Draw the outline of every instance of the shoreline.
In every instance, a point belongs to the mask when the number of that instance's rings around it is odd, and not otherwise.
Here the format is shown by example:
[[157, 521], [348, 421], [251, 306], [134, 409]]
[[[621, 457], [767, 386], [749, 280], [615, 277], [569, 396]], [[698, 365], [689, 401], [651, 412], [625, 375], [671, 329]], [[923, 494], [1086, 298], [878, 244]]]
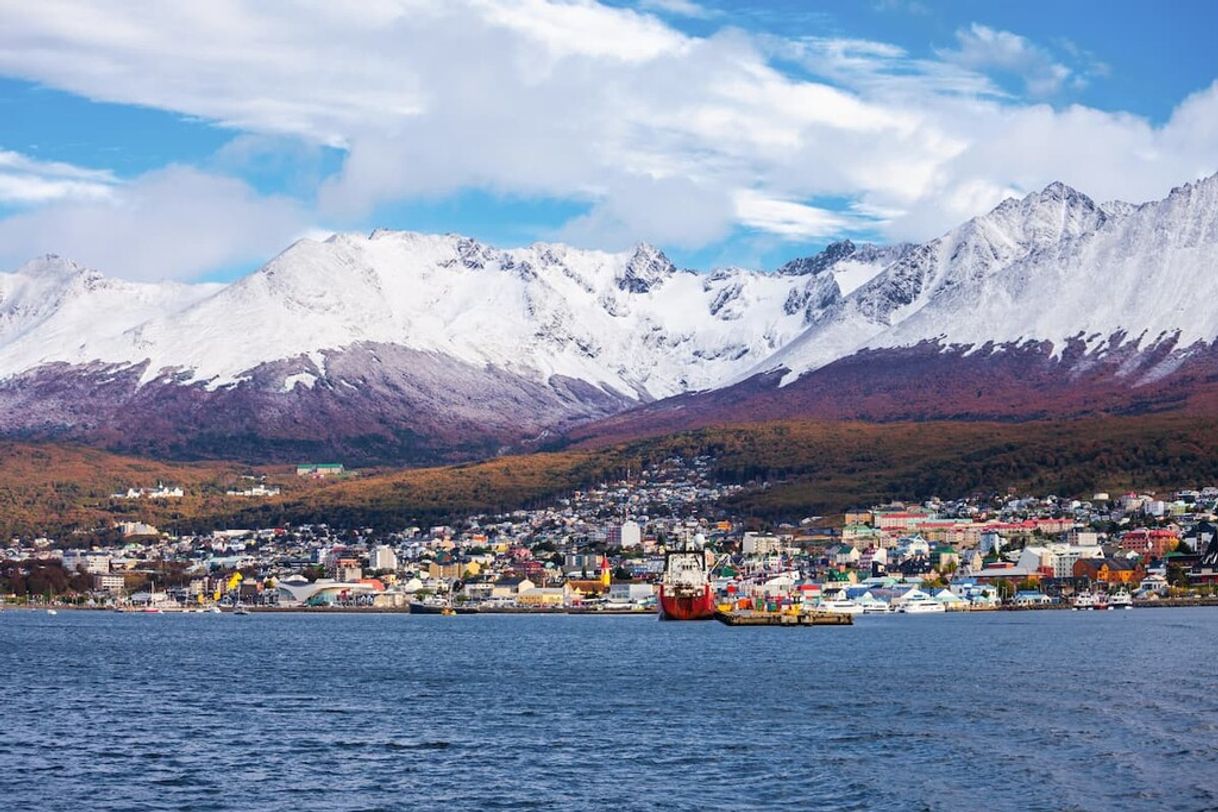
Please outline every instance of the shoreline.
[[[470, 608], [458, 612], [458, 616], [479, 614], [492, 615], [557, 615], [622, 617], [627, 616], [653, 617], [658, 614], [657, 610], [605, 610], [589, 608], [532, 608], [512, 607]], [[245, 606], [248, 614], [311, 614], [315, 615], [370, 614], [429, 614], [410, 611], [410, 607], [313, 607]], [[148, 612], [138, 609], [125, 609], [117, 613], [113, 607], [95, 607], [66, 605], [47, 606], [1, 605], [0, 611], [43, 612], [49, 610], [78, 612], [106, 612], [122, 614], [215, 614], [210, 611], [196, 612], [173, 608], [160, 612]], [[1218, 607], [1218, 596], [1202, 599], [1172, 598], [1153, 601], [1136, 601], [1131, 608], [1150, 609], [1204, 607]], [[1037, 611], [1076, 611], [1070, 604], [1030, 606], [1002, 606], [948, 610], [945, 614], [972, 614]], [[221, 614], [231, 615], [235, 610], [231, 607], [221, 607]], [[1110, 611], [1106, 609], [1083, 610], [1078, 611]], [[900, 614], [893, 610], [884, 614]]]

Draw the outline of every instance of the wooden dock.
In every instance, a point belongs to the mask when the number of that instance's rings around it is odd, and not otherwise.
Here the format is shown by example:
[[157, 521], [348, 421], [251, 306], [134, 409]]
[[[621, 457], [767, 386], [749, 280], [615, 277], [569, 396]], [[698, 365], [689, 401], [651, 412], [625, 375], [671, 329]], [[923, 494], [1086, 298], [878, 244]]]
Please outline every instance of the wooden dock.
[[848, 614], [815, 611], [809, 612], [773, 612], [750, 610], [734, 610], [730, 611], [716, 611], [715, 620], [730, 626], [770, 626], [793, 627], [843, 625], [853, 625], [853, 617]]

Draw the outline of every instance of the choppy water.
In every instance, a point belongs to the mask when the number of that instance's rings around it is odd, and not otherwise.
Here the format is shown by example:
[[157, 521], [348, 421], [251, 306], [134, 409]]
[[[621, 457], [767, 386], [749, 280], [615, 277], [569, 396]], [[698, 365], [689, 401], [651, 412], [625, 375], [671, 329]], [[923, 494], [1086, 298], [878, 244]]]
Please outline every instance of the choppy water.
[[1218, 807], [1218, 609], [1182, 609], [1092, 613], [1057, 612], [861, 618], [854, 628], [734, 629], [715, 624], [666, 624], [638, 617], [331, 615], [120, 615], [105, 613], [0, 612], [3, 733], [0, 737], [0, 805], [12, 809], [710, 809], [796, 808], [883, 809], [1202, 809]]

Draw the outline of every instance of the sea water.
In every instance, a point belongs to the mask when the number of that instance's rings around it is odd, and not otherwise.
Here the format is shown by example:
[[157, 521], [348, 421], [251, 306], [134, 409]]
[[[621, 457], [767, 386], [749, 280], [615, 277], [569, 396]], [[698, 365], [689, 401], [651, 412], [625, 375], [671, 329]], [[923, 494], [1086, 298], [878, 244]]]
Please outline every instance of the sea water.
[[8, 809], [72, 810], [735, 809], [1204, 809], [1218, 807], [1218, 608], [1092, 612], [1039, 612], [859, 617], [853, 627], [729, 628], [716, 623], [660, 623], [651, 617], [339, 615], [139, 615], [92, 612], [0, 611], [0, 674], [3, 678], [0, 801]]

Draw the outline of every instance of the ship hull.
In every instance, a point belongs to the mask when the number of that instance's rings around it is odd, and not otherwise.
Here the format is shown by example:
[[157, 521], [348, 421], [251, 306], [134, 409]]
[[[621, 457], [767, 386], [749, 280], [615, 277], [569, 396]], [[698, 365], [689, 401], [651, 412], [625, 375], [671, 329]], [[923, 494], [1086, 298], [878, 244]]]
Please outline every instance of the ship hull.
[[695, 592], [691, 594], [679, 593], [666, 589], [665, 585], [661, 584], [659, 592], [659, 619], [664, 620], [674, 620], [685, 621], [714, 619], [715, 605], [709, 584], [704, 586], [701, 594]]

